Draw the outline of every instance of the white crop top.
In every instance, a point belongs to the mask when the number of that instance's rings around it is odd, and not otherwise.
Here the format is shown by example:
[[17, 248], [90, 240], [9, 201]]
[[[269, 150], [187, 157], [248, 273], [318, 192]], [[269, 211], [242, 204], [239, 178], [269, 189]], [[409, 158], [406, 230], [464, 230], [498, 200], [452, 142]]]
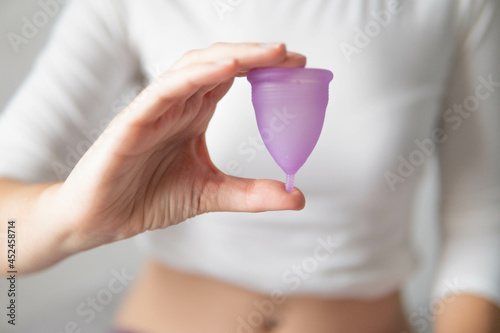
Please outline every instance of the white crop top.
[[[462, 291], [482, 295], [500, 304], [500, 2], [493, 0], [346, 1], [342, 0], [243, 0], [239, 1], [187, 0], [74, 0], [68, 5], [49, 42], [30, 75], [0, 117], [0, 175], [33, 182], [62, 180], [112, 117], [138, 92], [137, 78], [153, 79], [190, 49], [206, 47], [217, 41], [285, 42], [289, 49], [308, 55], [308, 66], [329, 69], [335, 73], [323, 131], [315, 150], [296, 176], [296, 185], [306, 194], [306, 208], [299, 212], [275, 212], [254, 214], [226, 213], [205, 214], [174, 227], [146, 233], [137, 238], [143, 250], [168, 265], [267, 293], [278, 290], [290, 294], [305, 293], [327, 297], [376, 297], [397, 289], [417, 265], [408, 237], [410, 211], [425, 161], [438, 156], [440, 168], [442, 252], [434, 292], [442, 296], [450, 281], [458, 281]], [[224, 172], [243, 177], [284, 179], [284, 175], [261, 144], [250, 98], [250, 84], [241, 77], [218, 107], [207, 132], [207, 142], [214, 164]]]

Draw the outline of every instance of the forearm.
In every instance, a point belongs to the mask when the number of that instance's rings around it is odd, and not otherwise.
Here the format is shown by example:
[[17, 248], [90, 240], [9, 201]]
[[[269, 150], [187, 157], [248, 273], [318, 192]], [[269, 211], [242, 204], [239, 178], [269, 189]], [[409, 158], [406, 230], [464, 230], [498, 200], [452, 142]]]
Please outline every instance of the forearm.
[[15, 247], [16, 263], [15, 270], [22, 274], [36, 271], [47, 267], [63, 259], [76, 251], [67, 241], [70, 230], [70, 223], [60, 223], [61, 218], [57, 214], [57, 210], [52, 199], [53, 194], [61, 183], [29, 184], [7, 179], [0, 178], [0, 244], [2, 256], [0, 258], [0, 274], [6, 274], [8, 262], [7, 260], [8, 222], [15, 219]]
[[435, 329], [435, 333], [496, 333], [500, 332], [500, 308], [489, 301], [478, 296], [464, 294], [460, 294], [441, 301], [440, 312], [436, 314]]

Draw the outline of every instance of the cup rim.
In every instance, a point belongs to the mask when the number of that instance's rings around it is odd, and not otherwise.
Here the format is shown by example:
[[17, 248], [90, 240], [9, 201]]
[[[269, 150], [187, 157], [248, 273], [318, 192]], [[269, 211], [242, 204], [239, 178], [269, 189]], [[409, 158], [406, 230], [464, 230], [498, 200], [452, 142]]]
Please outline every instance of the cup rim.
[[260, 68], [252, 70], [247, 74], [247, 79], [251, 84], [263, 82], [269, 83], [270, 82], [284, 82], [288, 81], [292, 82], [303, 81], [320, 81], [328, 83], [333, 79], [334, 75], [330, 70], [317, 68], [289, 68], [272, 67], [268, 68]]

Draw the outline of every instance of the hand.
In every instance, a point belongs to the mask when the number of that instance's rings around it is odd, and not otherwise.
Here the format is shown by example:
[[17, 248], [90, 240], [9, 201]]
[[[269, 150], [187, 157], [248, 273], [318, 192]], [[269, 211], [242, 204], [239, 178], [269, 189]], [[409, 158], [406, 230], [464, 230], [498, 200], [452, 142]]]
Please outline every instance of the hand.
[[218, 102], [229, 90], [235, 77], [245, 75], [251, 69], [261, 67], [300, 67], [305, 65], [305, 56], [288, 52], [283, 44], [227, 44], [217, 43], [206, 49], [191, 51], [185, 54], [175, 65], [141, 93], [133, 102], [114, 119], [106, 130], [83, 157], [65, 182], [51, 188], [51, 195], [54, 200], [54, 219], [68, 226], [70, 231], [64, 241], [69, 253], [79, 251], [136, 235], [145, 231], [165, 228], [197, 215], [209, 212], [226, 211], [258, 212], [272, 210], [298, 210], [304, 208], [305, 200], [303, 194], [297, 189], [288, 194], [283, 183], [271, 180], [254, 180], [238, 178], [226, 175], [216, 168], [210, 160], [205, 141], [205, 132]]

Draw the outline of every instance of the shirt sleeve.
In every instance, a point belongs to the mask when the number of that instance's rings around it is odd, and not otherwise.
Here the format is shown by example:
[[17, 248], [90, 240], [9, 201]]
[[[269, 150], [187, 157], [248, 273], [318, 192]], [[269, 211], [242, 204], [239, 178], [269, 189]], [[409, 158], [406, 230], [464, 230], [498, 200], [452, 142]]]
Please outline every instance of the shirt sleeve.
[[496, 0], [474, 1], [463, 23], [467, 30], [457, 52], [454, 70], [450, 77], [450, 84], [442, 120], [442, 124], [446, 134], [442, 137], [444, 142], [440, 146], [441, 208], [440, 212], [442, 241], [441, 256], [434, 287], [434, 297], [438, 298], [465, 293], [478, 295], [488, 299], [500, 306], [500, 65], [500, 2]]
[[0, 116], [0, 176], [30, 182], [44, 182], [62, 180], [66, 178], [73, 167], [102, 131], [116, 113], [118, 94], [135, 75], [138, 71], [138, 60], [129, 43], [126, 22], [126, 9], [122, 1], [104, 0], [73, 0], [67, 6], [56, 24], [48, 44], [37, 59], [31, 72]]

